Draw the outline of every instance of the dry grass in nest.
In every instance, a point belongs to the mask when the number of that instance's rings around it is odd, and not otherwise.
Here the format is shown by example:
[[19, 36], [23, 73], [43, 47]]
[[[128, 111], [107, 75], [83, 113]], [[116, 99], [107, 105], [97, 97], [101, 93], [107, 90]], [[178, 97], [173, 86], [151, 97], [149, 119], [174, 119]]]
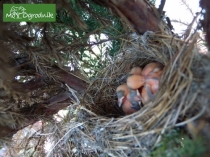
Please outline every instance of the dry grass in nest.
[[[183, 41], [178, 38], [169, 35], [157, 34], [147, 32], [141, 37], [133, 33], [128, 41], [126, 41], [122, 50], [116, 57], [112, 65], [103, 70], [99, 76], [89, 87], [86, 92], [77, 109], [77, 113], [73, 114], [75, 108], [72, 108], [72, 111], [66, 120], [65, 124], [59, 124], [57, 131], [54, 131], [60, 139], [55, 138], [55, 136], [50, 139], [55, 142], [52, 148], [48, 153], [49, 157], [52, 153], [61, 155], [66, 153], [78, 156], [84, 155], [91, 156], [104, 156], [108, 155], [113, 156], [136, 156], [141, 154], [141, 156], [147, 156], [153, 146], [161, 141], [161, 135], [173, 128], [184, 126], [188, 123], [208, 113], [210, 108], [209, 103], [208, 84], [210, 78], [209, 73], [210, 66], [209, 62], [210, 60], [208, 55], [200, 54], [196, 46], [196, 42], [197, 38], [196, 34], [192, 35], [189, 41]], [[122, 112], [117, 106], [117, 100], [115, 92], [117, 86], [125, 82], [128, 73], [133, 66], [137, 66], [144, 67], [148, 62], [157, 61], [165, 65], [164, 73], [160, 81], [160, 88], [153, 102], [145, 105], [140, 111], [128, 116], [123, 116]], [[62, 147], [63, 152], [57, 151]]]

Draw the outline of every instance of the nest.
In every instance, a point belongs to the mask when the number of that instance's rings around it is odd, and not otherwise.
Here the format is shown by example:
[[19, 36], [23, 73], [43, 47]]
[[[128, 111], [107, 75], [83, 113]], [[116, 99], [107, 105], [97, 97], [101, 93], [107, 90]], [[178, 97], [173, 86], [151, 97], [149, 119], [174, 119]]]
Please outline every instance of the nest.
[[[132, 34], [126, 39], [119, 37], [124, 42], [118, 55], [113, 59], [109, 60], [110, 65], [105, 68], [91, 83], [81, 98], [69, 88], [69, 90], [75, 98], [67, 109], [68, 112], [62, 120], [57, 117], [51, 121], [44, 119], [45, 123], [39, 122], [37, 130], [32, 132], [29, 125], [30, 130], [25, 132], [23, 130], [14, 135], [13, 141], [16, 145], [11, 145], [10, 150], [16, 147], [13, 153], [13, 149], [10, 156], [17, 154], [21, 156], [101, 156], [149, 156], [150, 153], [161, 140], [163, 134], [170, 133], [172, 129], [182, 127], [192, 136], [196, 136], [197, 129], [188, 127], [199, 119], [204, 120], [209, 120], [210, 110], [209, 100], [210, 96], [210, 59], [208, 54], [200, 54], [197, 42], [199, 38], [197, 33], [191, 35], [184, 40], [165, 32], [157, 33], [149, 31], [142, 35]], [[18, 93], [24, 93], [22, 89], [11, 83], [5, 84], [6, 81], [14, 77], [16, 72], [6, 66], [11, 64], [3, 59], [11, 56], [17, 61], [29, 62], [30, 57], [36, 68], [32, 69], [34, 73], [38, 72], [50, 78], [51, 89], [52, 95], [58, 94], [61, 88], [59, 83], [52, 80], [56, 80], [54, 68], [50, 68], [51, 62], [54, 58], [63, 63], [67, 63], [68, 60], [64, 61], [58, 57], [60, 45], [66, 53], [73, 55], [69, 58], [75, 61], [74, 54], [80, 47], [77, 42], [82, 42], [78, 40], [70, 45], [66, 43], [61, 43], [49, 36], [43, 41], [47, 42], [52, 40], [54, 51], [50, 51], [49, 45], [44, 45], [44, 49], [29, 49], [22, 43], [28, 43], [34, 39], [26, 38], [22, 34], [20, 38], [15, 31], [14, 33], [8, 35], [12, 37], [12, 43], [17, 43], [16, 47], [11, 45], [11, 50], [20, 49], [25, 56], [19, 58], [9, 53], [10, 49], [4, 48], [5, 44], [0, 46], [3, 47], [1, 60], [4, 61], [1, 65], [1, 84], [7, 91], [11, 91], [11, 95], [18, 97]], [[126, 116], [124, 114], [117, 104], [117, 97], [115, 91], [118, 85], [125, 83], [131, 68], [136, 66], [143, 67], [147, 64], [154, 61], [159, 62], [165, 66], [163, 74], [160, 80], [160, 88], [154, 100], [144, 106], [136, 113]], [[1, 123], [9, 126], [16, 125], [21, 125], [30, 113], [26, 110], [27, 115], [22, 116], [15, 113], [19, 108], [30, 107], [30, 103], [23, 103], [16, 108], [16, 104], [10, 102], [8, 97], [8, 101], [3, 101], [1, 109]], [[46, 85], [42, 93], [38, 90], [34, 94], [41, 99], [33, 101], [37, 103], [45, 101], [41, 97], [45, 91]], [[80, 21], [78, 16], [75, 16], [76, 24], [85, 27], [84, 23]], [[11, 30], [18, 27], [20, 30], [27, 29], [16, 25], [10, 25]], [[4, 109], [12, 105], [13, 111], [9, 113]], [[37, 24], [36, 28], [49, 27], [49, 24], [41, 25]], [[204, 137], [210, 141], [209, 129]], [[38, 53], [39, 59], [29, 56], [36, 56]], [[2, 32], [2, 36], [7, 36]], [[6, 29], [2, 29], [4, 33]], [[70, 12], [73, 9], [69, 8]], [[24, 94], [20, 99], [25, 96]], [[11, 127], [16, 128], [17, 126]]]
[[[200, 53], [196, 43], [198, 38], [197, 34], [193, 34], [185, 41], [170, 35], [147, 32], [141, 36], [132, 33], [129, 38], [125, 43], [121, 51], [116, 57], [112, 64], [105, 68], [98, 77], [94, 80], [85, 93], [82, 99], [77, 101], [69, 107], [69, 113], [63, 122], [55, 125], [56, 127], [44, 130], [47, 132], [55, 132], [49, 139], [52, 144], [47, 156], [59, 156], [67, 154], [71, 156], [147, 156], [151, 151], [161, 140], [163, 134], [169, 132], [172, 128], [183, 127], [199, 118], [209, 115], [210, 111], [209, 100], [210, 65], [209, 63], [210, 59], [208, 55]], [[165, 66], [164, 71], [160, 80], [160, 88], [154, 100], [148, 104], [143, 106], [139, 111], [127, 116], [124, 115], [121, 109], [117, 107], [117, 99], [115, 91], [117, 86], [125, 82], [131, 68], [135, 66], [143, 67], [147, 64], [154, 61], [160, 62]]]

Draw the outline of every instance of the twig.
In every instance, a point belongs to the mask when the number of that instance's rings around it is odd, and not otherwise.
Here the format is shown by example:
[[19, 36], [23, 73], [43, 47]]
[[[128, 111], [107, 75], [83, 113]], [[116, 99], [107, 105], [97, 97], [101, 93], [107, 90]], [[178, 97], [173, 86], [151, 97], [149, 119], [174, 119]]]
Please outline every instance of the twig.
[[182, 126], [186, 124], [195, 120], [204, 114], [206, 110], [206, 106], [204, 106], [200, 112], [195, 116], [187, 120], [180, 123], [175, 124], [176, 127]]
[[161, 15], [162, 15], [163, 9], [165, 5], [166, 0], [161, 0], [161, 2], [159, 6], [158, 10], [160, 14]]
[[65, 136], [66, 138], [67, 134], [68, 134], [74, 129], [78, 127], [83, 125], [83, 123], [79, 123], [72, 128], [67, 131], [63, 137], [60, 137], [62, 138], [58, 140], [58, 141], [52, 148], [49, 152], [46, 157], [49, 157], [54, 149], [59, 143], [60, 141], [64, 139]]

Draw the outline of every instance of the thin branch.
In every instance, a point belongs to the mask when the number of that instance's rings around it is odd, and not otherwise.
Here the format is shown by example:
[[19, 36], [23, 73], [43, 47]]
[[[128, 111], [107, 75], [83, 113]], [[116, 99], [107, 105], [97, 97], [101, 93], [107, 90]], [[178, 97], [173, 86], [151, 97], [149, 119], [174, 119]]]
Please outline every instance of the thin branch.
[[158, 10], [160, 14], [161, 15], [162, 15], [163, 9], [165, 5], [166, 0], [161, 0], [161, 2], [159, 6]]
[[193, 17], [194, 15], [194, 13], [190, 7], [187, 3], [186, 0], [181, 0], [182, 3], [185, 7], [186, 5], [187, 11], [188, 9]]

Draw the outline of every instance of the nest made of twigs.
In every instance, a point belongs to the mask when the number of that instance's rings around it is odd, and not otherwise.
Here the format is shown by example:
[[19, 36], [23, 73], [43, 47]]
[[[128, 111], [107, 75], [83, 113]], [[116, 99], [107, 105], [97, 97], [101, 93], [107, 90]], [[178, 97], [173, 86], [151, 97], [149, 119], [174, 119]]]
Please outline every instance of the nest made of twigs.
[[[116, 57], [112, 64], [102, 71], [101, 73], [89, 87], [80, 102], [75, 102], [74, 107], [70, 107], [70, 113], [63, 124], [56, 124], [57, 129], [54, 130], [54, 135], [49, 138], [54, 142], [51, 148], [48, 152], [48, 156], [68, 153], [72, 156], [129, 156], [147, 156], [151, 150], [161, 139], [161, 135], [173, 128], [184, 126], [188, 123], [204, 115], [208, 115], [210, 110], [208, 89], [210, 76], [209, 73], [210, 67], [209, 63], [210, 59], [208, 55], [201, 54], [196, 46], [197, 37], [196, 33], [185, 41], [170, 35], [147, 32], [141, 36], [133, 34], [129, 38], [121, 51]], [[128, 116], [124, 116], [122, 111], [117, 106], [117, 98], [115, 92], [117, 86], [125, 82], [128, 73], [132, 67], [137, 66], [144, 67], [148, 62], [157, 61], [161, 63], [165, 66], [163, 75], [160, 80], [160, 88], [154, 100], [142, 108], [137, 112]], [[57, 151], [62, 147], [63, 152]]]

